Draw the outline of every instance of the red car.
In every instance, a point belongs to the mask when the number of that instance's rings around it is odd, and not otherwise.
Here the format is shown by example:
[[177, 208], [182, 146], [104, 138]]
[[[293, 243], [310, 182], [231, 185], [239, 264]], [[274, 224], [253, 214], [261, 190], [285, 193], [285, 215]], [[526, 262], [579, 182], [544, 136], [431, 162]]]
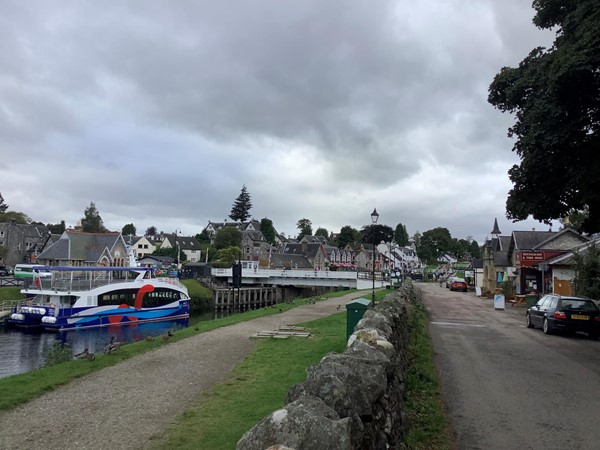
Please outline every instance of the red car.
[[450, 284], [450, 290], [453, 291], [462, 291], [467, 292], [467, 288], [468, 290], [467, 284], [464, 279], [460, 278], [454, 278]]

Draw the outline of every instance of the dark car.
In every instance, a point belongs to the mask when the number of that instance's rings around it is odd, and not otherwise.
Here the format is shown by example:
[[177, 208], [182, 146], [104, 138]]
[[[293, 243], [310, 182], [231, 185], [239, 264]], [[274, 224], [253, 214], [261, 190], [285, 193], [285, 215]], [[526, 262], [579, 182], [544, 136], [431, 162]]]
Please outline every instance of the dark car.
[[468, 288], [466, 281], [462, 278], [454, 277], [452, 281], [450, 283], [450, 291], [462, 291], [467, 292]]
[[0, 266], [0, 276], [9, 276], [13, 274], [12, 270], [8, 267], [4, 266]]
[[600, 335], [600, 311], [594, 301], [590, 299], [577, 297], [563, 296], [556, 294], [549, 294], [542, 297], [535, 305], [528, 309], [526, 316], [526, 323], [529, 328], [538, 327], [542, 327], [544, 334], [551, 334], [557, 332], [586, 332], [590, 338], [597, 339]]

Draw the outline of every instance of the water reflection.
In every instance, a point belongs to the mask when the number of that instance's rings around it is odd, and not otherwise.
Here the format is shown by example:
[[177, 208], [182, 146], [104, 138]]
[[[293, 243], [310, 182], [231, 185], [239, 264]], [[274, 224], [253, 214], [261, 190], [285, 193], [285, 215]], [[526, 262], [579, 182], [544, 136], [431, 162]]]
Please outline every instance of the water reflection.
[[44, 366], [46, 355], [56, 341], [61, 342], [62, 346], [67, 345], [71, 347], [73, 355], [83, 352], [87, 348], [89, 352], [102, 353], [113, 336], [116, 341], [128, 343], [143, 340], [147, 336], [155, 337], [166, 334], [168, 330], [177, 330], [188, 326], [188, 318], [175, 321], [148, 323], [142, 324], [120, 325], [82, 330], [54, 333], [35, 331], [6, 329], [0, 328], [0, 378], [27, 372]]

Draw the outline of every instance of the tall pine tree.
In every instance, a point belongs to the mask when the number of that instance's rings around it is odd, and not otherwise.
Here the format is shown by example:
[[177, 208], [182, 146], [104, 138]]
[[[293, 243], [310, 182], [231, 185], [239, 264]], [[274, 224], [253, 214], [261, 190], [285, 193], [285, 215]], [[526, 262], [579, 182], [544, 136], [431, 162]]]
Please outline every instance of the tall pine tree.
[[245, 185], [243, 185], [240, 195], [238, 196], [233, 205], [231, 212], [229, 216], [232, 220], [241, 222], [242, 223], [246, 221], [250, 216], [249, 212], [252, 207], [251, 198], [249, 194]]
[[97, 233], [104, 233], [108, 231], [104, 225], [101, 217], [96, 207], [94, 202], [91, 202], [89, 206], [85, 209], [84, 213], [84, 217], [81, 219], [82, 231], [86, 232]]

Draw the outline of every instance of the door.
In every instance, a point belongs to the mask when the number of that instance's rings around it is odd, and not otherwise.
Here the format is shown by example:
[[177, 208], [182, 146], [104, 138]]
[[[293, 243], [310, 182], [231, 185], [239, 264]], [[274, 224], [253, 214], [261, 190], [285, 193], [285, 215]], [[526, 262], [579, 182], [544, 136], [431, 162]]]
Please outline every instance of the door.
[[553, 281], [553, 292], [563, 296], [573, 296], [574, 294], [573, 283], [569, 280], [561, 280], [555, 277]]

